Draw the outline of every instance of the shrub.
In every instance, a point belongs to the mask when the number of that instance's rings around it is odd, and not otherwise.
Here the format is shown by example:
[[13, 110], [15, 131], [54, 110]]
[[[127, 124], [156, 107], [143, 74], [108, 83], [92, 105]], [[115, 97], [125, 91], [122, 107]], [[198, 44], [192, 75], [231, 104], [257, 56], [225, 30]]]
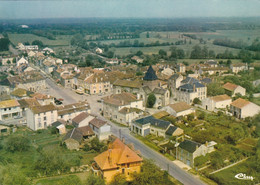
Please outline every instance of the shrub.
[[6, 142], [5, 143], [5, 148], [7, 151], [14, 152], [18, 152], [16, 151], [20, 152], [29, 150], [30, 146], [30, 141], [27, 137], [19, 135], [12, 135], [8, 137]]
[[148, 108], [152, 108], [154, 105], [156, 101], [156, 98], [154, 94], [152, 92], [148, 97], [147, 102], [147, 106]]

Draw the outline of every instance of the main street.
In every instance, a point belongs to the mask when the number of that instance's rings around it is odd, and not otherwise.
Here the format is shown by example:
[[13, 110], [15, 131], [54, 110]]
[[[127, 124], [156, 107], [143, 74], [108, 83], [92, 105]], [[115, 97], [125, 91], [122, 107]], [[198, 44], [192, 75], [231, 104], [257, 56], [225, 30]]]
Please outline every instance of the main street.
[[[118, 137], [124, 138], [126, 143], [133, 143], [135, 149], [140, 151], [143, 157], [154, 160], [155, 162], [160, 168], [169, 172], [169, 174], [178, 180], [182, 183], [186, 185], [201, 185], [206, 184], [197, 177], [195, 177], [182, 169], [161, 154], [155, 151], [147, 146], [130, 134], [129, 128], [124, 127], [120, 127], [108, 120], [105, 120], [112, 126], [111, 130], [114, 135]], [[97, 100], [100, 100], [102, 96], [93, 95], [91, 96], [79, 95], [72, 91], [59, 86], [51, 80], [47, 78], [47, 83], [50, 89], [50, 91], [54, 91], [56, 96], [64, 99], [64, 101], [72, 103], [78, 100], [85, 99], [89, 102], [91, 108], [91, 112], [100, 118], [104, 120], [106, 119], [100, 115], [100, 110], [102, 107], [102, 103], [98, 103]]]

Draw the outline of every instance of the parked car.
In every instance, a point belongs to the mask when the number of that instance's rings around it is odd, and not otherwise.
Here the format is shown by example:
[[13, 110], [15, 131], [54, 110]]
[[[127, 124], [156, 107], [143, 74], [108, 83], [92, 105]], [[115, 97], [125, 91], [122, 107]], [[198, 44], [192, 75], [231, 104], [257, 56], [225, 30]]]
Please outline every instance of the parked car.
[[160, 106], [158, 106], [158, 109], [162, 109], [162, 107]]

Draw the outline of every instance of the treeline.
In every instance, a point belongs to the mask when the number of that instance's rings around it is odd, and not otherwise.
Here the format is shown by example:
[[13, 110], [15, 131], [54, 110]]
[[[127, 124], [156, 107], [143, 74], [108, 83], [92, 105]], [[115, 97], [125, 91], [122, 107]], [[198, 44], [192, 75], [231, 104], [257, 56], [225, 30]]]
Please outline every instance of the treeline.
[[216, 56], [214, 51], [212, 50], [208, 50], [207, 46], [204, 46], [202, 49], [201, 46], [197, 45], [196, 44], [193, 48], [192, 52], [191, 50], [190, 58], [193, 59], [201, 59], [206, 58], [204, 59], [209, 58], [215, 58], [215, 56]]
[[1, 38], [0, 41], [0, 51], [8, 51], [9, 49], [10, 40], [7, 38]]
[[246, 47], [246, 44], [241, 40], [237, 41], [233, 41], [229, 39], [225, 38], [226, 39], [217, 38], [219, 39], [215, 39], [213, 42], [214, 45], [216, 45], [228, 47], [232, 48], [241, 49]]

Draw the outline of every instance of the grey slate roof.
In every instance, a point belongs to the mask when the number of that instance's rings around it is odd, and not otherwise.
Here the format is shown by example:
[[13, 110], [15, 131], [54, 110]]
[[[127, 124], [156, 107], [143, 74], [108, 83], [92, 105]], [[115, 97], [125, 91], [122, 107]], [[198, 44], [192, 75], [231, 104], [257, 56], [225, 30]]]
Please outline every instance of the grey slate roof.
[[63, 141], [67, 140], [67, 139], [71, 138], [79, 142], [80, 143], [82, 141], [83, 137], [82, 133], [76, 128], [74, 128], [71, 130], [64, 136]]
[[196, 147], [200, 147], [201, 145], [202, 144], [193, 141], [187, 140], [185, 140], [179, 144], [179, 147], [183, 149], [184, 150], [188, 151], [190, 153], [194, 153], [196, 151]]
[[143, 86], [142, 88], [146, 94], [150, 94], [152, 92], [150, 88], [147, 86]]
[[167, 90], [162, 88], [155, 88], [153, 91], [154, 94], [159, 94], [164, 95], [165, 94]]
[[149, 67], [143, 79], [143, 80], [150, 81], [157, 80], [158, 78], [155, 72], [152, 67], [153, 66], [149, 66]]
[[200, 81], [196, 79], [191, 77], [188, 77], [180, 82], [183, 84], [192, 84]]
[[212, 82], [212, 79], [208, 78], [204, 78], [200, 81], [203, 83], [208, 84]]
[[174, 80], [175, 80], [180, 77], [180, 75], [176, 73], [172, 75], [169, 79]]
[[177, 127], [172, 125], [167, 129], [166, 134], [172, 136], [172, 134], [179, 128]]
[[206, 86], [198, 82], [197, 82], [193, 84], [185, 84], [179, 87], [181, 89], [190, 90], [188, 91], [193, 91], [193, 85], [195, 85], [195, 88], [199, 88], [204, 87]]
[[149, 116], [147, 117], [141, 118], [137, 120], [135, 120], [135, 122], [141, 125], [144, 125], [150, 123], [152, 126], [157, 127], [163, 129], [167, 129], [171, 123], [167, 121], [162, 120], [154, 118], [153, 116]]

